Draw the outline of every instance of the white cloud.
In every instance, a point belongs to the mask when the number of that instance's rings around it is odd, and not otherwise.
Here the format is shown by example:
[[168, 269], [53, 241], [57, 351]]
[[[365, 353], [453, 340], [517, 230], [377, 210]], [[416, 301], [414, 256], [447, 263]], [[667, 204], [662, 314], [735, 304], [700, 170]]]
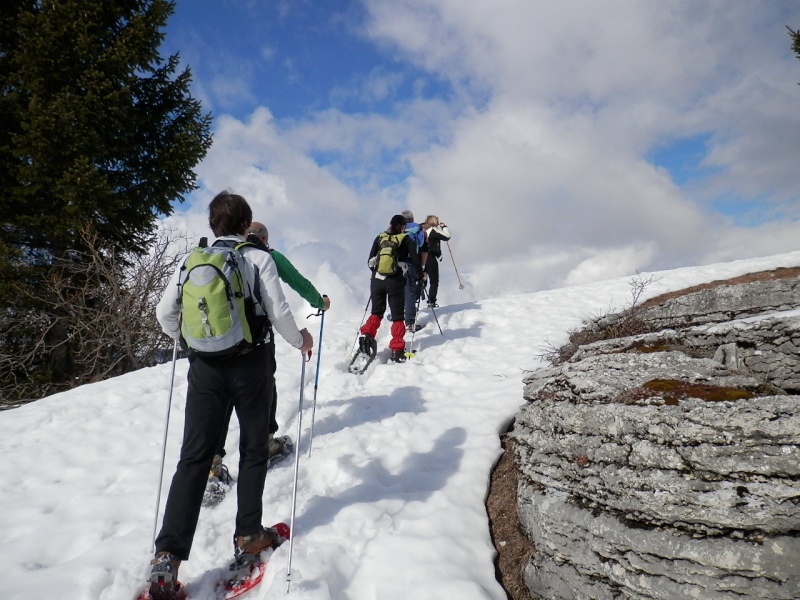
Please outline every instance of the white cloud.
[[262, 60], [266, 62], [270, 62], [274, 60], [277, 56], [278, 52], [275, 48], [269, 45], [262, 45], [259, 54]]
[[524, 253], [534, 245], [560, 246], [585, 245], [617, 247], [624, 242], [663, 237], [662, 244], [678, 247], [689, 242], [703, 220], [700, 211], [684, 199], [669, 179], [646, 163], [611, 151], [603, 138], [581, 123], [555, 121], [545, 112], [520, 114], [507, 111], [490, 112], [465, 119], [452, 144], [434, 151], [423, 151], [413, 159], [415, 178], [410, 191], [411, 207], [419, 213], [434, 205], [434, 211], [467, 240], [482, 240], [477, 244], [469, 244], [469, 260], [490, 260], [504, 256]]
[[[644, 2], [628, 0], [548, 2], [535, 0], [364, 0], [369, 16], [364, 34], [399, 60], [425, 71], [417, 81], [450, 80], [451, 94], [422, 98], [434, 92], [422, 83], [414, 84], [420, 95], [383, 113], [351, 113], [329, 107], [300, 120], [276, 123], [265, 106], [243, 121], [224, 116], [216, 120], [214, 146], [201, 167], [200, 213], [215, 192], [228, 187], [250, 199], [257, 217], [274, 229], [276, 246], [302, 255], [305, 267], [343, 293], [366, 296], [365, 256], [375, 235], [398, 210], [409, 207], [420, 217], [434, 213], [449, 224], [465, 291], [458, 291], [453, 271], [445, 271], [443, 292], [459, 296], [523, 292], [653, 270], [794, 251], [800, 224], [791, 220], [743, 228], [713, 207], [733, 212], [739, 198], [759, 200], [792, 214], [799, 208], [795, 133], [800, 127], [798, 61], [791, 52], [785, 25], [800, 26], [800, 12], [790, 0], [755, 3], [739, 0]], [[707, 136], [709, 153], [703, 165], [714, 168], [703, 181], [679, 187], [665, 170], [648, 163], [645, 157], [655, 146], [700, 135]], [[352, 86], [328, 91], [332, 99], [358, 93], [371, 102], [390, 98], [401, 80], [390, 67], [364, 72]]]
[[[638, 269], [657, 262], [665, 266], [708, 261], [725, 247], [728, 255], [743, 232], [756, 241], [772, 229], [736, 230], [725, 216], [711, 211], [710, 200], [723, 207], [719, 194], [798, 201], [794, 135], [800, 123], [796, 109], [797, 60], [791, 53], [784, 25], [799, 14], [790, 2], [775, 2], [770, 9], [744, 2], [671, 3], [611, 2], [532, 2], [525, 0], [489, 3], [452, 0], [370, 0], [369, 32], [379, 43], [389, 44], [423, 68], [442, 74], [479, 92], [491, 91], [483, 108], [461, 118], [453, 129], [453, 142], [414, 153], [410, 203], [416, 211], [432, 205], [468, 240], [492, 240], [468, 245], [471, 261], [493, 261], [505, 256], [525, 256], [537, 242], [554, 248], [590, 245], [596, 254], [591, 263], [612, 264], [620, 252], [638, 256]], [[718, 168], [703, 186], [681, 189], [671, 182], [667, 173], [646, 163], [644, 154], [661, 141], [711, 133], [707, 165]], [[748, 256], [754, 247], [767, 246], [778, 252], [795, 248], [789, 237], [739, 248], [739, 256]], [[655, 249], [643, 255], [635, 249], [644, 246]]]
[[638, 271], [642, 264], [649, 263], [655, 251], [654, 245], [649, 244], [627, 246], [616, 250], [609, 249], [585, 259], [568, 273], [563, 282], [565, 286], [577, 285], [621, 277]]
[[360, 75], [344, 85], [338, 86], [331, 91], [331, 98], [335, 105], [351, 100], [370, 104], [380, 102], [392, 97], [403, 82], [404, 78], [402, 74], [396, 71], [388, 71], [383, 68], [375, 68], [365, 75]]

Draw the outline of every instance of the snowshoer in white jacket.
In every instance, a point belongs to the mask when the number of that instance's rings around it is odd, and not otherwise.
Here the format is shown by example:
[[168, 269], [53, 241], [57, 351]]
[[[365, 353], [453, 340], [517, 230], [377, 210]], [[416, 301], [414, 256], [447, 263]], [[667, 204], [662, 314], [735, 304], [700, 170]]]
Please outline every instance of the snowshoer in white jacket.
[[[234, 555], [255, 554], [278, 543], [276, 531], [262, 526], [263, 493], [268, 459], [267, 444], [275, 358], [269, 351], [264, 337], [237, 355], [210, 358], [190, 351], [184, 432], [180, 458], [170, 487], [161, 528], [156, 540], [156, 555], [152, 563], [150, 582], [151, 597], [172, 598], [178, 589], [177, 571], [181, 561], [189, 558], [208, 475], [220, 436], [228, 402], [233, 403], [240, 425], [240, 455], [238, 479], [238, 503], [234, 534]], [[283, 293], [275, 264], [269, 254], [254, 247], [240, 248], [244, 264], [242, 273], [251, 291], [259, 290], [260, 299], [254, 308], [268, 317], [273, 329], [290, 344], [304, 353], [312, 351], [313, 339], [307, 330], [298, 328]], [[218, 240], [244, 242], [246, 232], [252, 221], [252, 212], [246, 200], [237, 195], [222, 191], [209, 204], [209, 223]], [[180, 271], [179, 266], [157, 307], [156, 316], [164, 332], [175, 340], [181, 339]], [[273, 335], [268, 327], [264, 335]]]

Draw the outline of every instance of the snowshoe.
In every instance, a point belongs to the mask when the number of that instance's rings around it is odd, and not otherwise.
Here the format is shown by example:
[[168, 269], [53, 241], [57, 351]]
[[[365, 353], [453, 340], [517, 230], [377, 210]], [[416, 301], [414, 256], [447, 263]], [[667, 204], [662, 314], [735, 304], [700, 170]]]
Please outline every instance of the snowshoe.
[[227, 493], [234, 486], [235, 481], [229, 472], [227, 466], [220, 462], [212, 467], [204, 494], [202, 504], [203, 507], [214, 507], [221, 503]]
[[364, 334], [359, 339], [359, 349], [353, 357], [347, 370], [351, 373], [358, 374], [363, 374], [375, 358], [377, 354], [377, 341], [368, 334]]
[[294, 450], [293, 442], [291, 440], [288, 436], [282, 436], [271, 439], [270, 450], [268, 461], [268, 469], [282, 461], [287, 457], [292, 455]]
[[279, 523], [270, 528], [264, 528], [258, 533], [248, 536], [234, 537], [234, 561], [230, 564], [228, 576], [222, 583], [222, 592], [221, 597], [227, 600], [240, 596], [258, 585], [262, 580], [268, 563], [263, 558], [265, 550], [274, 550], [287, 540], [290, 535], [289, 527], [284, 523]]
[[149, 582], [142, 593], [138, 596], [137, 600], [185, 600], [186, 594], [183, 586], [178, 580], [178, 572], [181, 560], [168, 552], [159, 552], [151, 562], [152, 567]]
[[170, 592], [173, 595], [164, 595], [167, 590], [159, 590], [149, 582], [144, 590], [137, 596], [137, 600], [187, 600], [187, 595], [183, 584], [179, 582], [177, 588]]

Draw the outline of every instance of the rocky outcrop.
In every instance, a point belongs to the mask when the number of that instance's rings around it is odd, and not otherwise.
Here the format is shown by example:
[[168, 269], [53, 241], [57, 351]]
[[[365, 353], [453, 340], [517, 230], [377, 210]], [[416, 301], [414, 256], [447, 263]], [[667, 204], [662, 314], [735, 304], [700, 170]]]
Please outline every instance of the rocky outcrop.
[[800, 277], [712, 287], [644, 307], [636, 316], [649, 324], [650, 333], [596, 342], [580, 347], [566, 363], [534, 372], [525, 379], [526, 406], [520, 411], [511, 434], [519, 473], [518, 508], [522, 527], [537, 549], [524, 571], [526, 585], [535, 597], [551, 599], [693, 598], [714, 599], [762, 598], [788, 600], [800, 598], [800, 412], [798, 406], [800, 347]]

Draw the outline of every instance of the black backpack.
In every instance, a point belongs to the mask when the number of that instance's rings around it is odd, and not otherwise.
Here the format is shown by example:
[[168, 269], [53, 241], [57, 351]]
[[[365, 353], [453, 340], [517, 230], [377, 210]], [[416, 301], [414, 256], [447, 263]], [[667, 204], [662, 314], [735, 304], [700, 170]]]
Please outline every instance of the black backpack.
[[429, 235], [428, 242], [428, 254], [436, 258], [440, 258], [442, 254], [441, 247], [441, 240], [438, 238], [431, 238]]

